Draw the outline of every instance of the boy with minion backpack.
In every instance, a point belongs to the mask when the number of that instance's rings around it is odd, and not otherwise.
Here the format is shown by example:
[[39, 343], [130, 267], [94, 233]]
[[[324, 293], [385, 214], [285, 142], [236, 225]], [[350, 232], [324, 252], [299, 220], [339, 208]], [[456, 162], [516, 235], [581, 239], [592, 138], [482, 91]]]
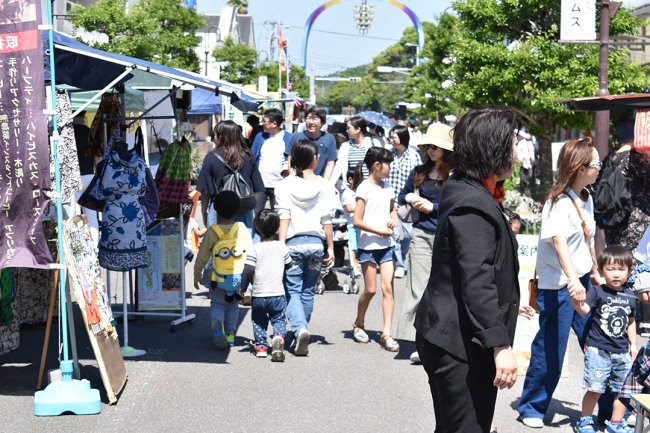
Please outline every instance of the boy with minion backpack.
[[[199, 282], [210, 289], [209, 294], [211, 301], [211, 319], [213, 334], [213, 340], [216, 347], [221, 350], [234, 346], [235, 335], [238, 318], [238, 302], [234, 302], [236, 297], [241, 300], [238, 293], [241, 288], [242, 276], [247, 253], [252, 247], [252, 240], [248, 229], [242, 222], [235, 222], [231, 219], [239, 212], [239, 198], [234, 191], [222, 191], [215, 197], [214, 207], [219, 217], [219, 223], [211, 226], [203, 238], [194, 267], [194, 282], [195, 288], [199, 289]], [[212, 267], [204, 271], [205, 265], [211, 260]]]

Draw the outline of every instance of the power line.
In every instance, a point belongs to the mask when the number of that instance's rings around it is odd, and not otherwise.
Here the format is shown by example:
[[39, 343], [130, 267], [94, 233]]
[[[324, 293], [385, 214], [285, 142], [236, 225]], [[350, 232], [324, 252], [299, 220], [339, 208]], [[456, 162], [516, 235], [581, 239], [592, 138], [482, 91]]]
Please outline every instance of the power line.
[[[352, 34], [337, 32], [330, 31], [317, 29], [312, 28], [311, 31], [315, 32], [331, 34], [344, 36], [355, 37], [359, 37], [369, 39], [382, 40], [398, 42], [401, 39], [388, 38], [369, 36], [365, 36], [358, 34]], [[305, 28], [291, 25], [293, 26], [290, 28], [303, 29]]]

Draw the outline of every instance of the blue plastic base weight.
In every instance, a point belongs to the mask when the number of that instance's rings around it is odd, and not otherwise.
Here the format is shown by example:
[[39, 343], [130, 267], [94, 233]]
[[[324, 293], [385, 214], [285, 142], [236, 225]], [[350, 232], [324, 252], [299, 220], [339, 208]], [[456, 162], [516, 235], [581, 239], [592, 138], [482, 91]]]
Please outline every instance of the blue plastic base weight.
[[47, 386], [45, 390], [36, 392], [34, 403], [34, 414], [37, 416], [57, 416], [67, 412], [71, 412], [78, 415], [100, 414], [101, 410], [101, 401], [99, 391], [95, 389], [90, 389], [90, 382], [85, 380], [56, 381]]

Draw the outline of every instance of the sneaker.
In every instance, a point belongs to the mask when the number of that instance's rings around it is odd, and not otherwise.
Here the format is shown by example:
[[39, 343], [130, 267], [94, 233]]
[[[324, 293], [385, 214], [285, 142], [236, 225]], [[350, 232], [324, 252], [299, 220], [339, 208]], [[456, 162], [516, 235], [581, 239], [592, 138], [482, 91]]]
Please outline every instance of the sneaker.
[[304, 356], [308, 355], [309, 351], [308, 347], [310, 335], [307, 329], [302, 329], [298, 334], [296, 341], [296, 347], [294, 353], [297, 356]]
[[536, 418], [530, 417], [532, 418], [521, 418], [522, 423], [526, 426], [530, 428], [543, 428], [544, 424], [542, 418]]
[[215, 329], [213, 335], [213, 342], [217, 349], [222, 350], [226, 349], [228, 346], [227, 338], [225, 333], [223, 329], [223, 323], [219, 322], [215, 322]]
[[279, 335], [275, 335], [272, 340], [272, 362], [282, 362], [285, 360], [285, 356], [283, 348], [284, 346], [284, 338]]
[[394, 273], [394, 277], [399, 279], [404, 278], [406, 273], [405, 269], [401, 268], [397, 268]]
[[421, 362], [419, 355], [417, 351], [414, 351], [410, 356], [410, 361], [415, 364], [420, 364]]
[[233, 334], [226, 334], [226, 338], [228, 346], [229, 347], [234, 347], [235, 343], [235, 335]]
[[266, 358], [268, 350], [266, 346], [259, 345], [255, 345], [255, 351], [256, 357], [261, 358]]
[[636, 424], [637, 417], [636, 416], [633, 412], [627, 419], [627, 421], [628, 425], [633, 426], [637, 425]]
[[355, 265], [353, 270], [355, 278], [361, 278], [362, 276], [362, 270], [360, 265], [358, 264], [356, 265]]
[[611, 421], [609, 422], [605, 431], [608, 433], [633, 433], [634, 429], [628, 425], [627, 421], [625, 420], [620, 421], [622, 422], [616, 423], [612, 423]]
[[592, 416], [583, 416], [579, 420], [574, 427], [574, 432], [579, 433], [596, 433], [593, 427], [594, 423]]

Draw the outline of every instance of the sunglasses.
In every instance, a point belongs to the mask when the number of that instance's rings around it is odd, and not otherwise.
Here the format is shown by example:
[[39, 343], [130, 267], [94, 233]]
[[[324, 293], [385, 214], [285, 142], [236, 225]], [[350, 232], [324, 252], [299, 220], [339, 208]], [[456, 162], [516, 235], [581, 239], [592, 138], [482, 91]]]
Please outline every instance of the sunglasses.
[[602, 166], [602, 162], [598, 162], [596, 163], [592, 163], [584, 164], [585, 167], [596, 167], [601, 168]]
[[438, 149], [438, 146], [430, 144], [425, 144], [423, 145], [419, 145], [423, 150], [427, 150], [431, 149], [434, 150]]

